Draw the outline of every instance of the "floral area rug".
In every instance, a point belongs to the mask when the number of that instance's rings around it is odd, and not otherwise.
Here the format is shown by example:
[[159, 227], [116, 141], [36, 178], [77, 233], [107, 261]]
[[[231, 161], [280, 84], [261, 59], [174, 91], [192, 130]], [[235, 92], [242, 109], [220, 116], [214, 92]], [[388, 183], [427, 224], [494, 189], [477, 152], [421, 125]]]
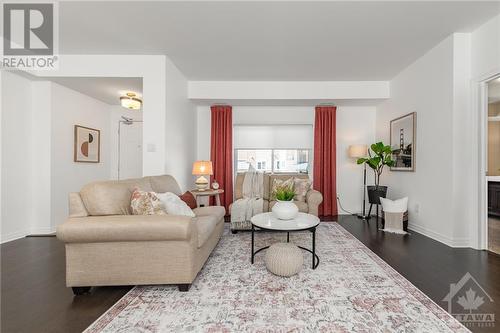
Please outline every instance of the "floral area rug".
[[[86, 333], [128, 332], [336, 332], [469, 332], [461, 324], [431, 300], [337, 223], [321, 223], [316, 232], [317, 253], [321, 259], [317, 270], [311, 270], [311, 254], [304, 251], [304, 265], [301, 273], [289, 278], [278, 277], [267, 271], [264, 262], [264, 251], [257, 254], [254, 265], [250, 263], [251, 234], [247, 231], [232, 235], [227, 228], [222, 238], [188, 292], [179, 292], [176, 286], [139, 286], [134, 288], [87, 329]], [[256, 233], [256, 248], [286, 240], [286, 233]], [[311, 232], [290, 233], [291, 241], [298, 245], [311, 248]]]

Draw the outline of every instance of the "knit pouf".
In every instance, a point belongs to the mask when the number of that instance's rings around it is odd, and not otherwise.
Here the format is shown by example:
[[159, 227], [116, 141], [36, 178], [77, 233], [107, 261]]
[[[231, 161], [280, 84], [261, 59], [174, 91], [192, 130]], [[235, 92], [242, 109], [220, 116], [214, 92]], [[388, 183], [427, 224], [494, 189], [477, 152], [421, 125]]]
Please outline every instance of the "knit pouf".
[[268, 270], [275, 275], [287, 277], [297, 274], [302, 268], [303, 264], [303, 255], [301, 250], [297, 246], [292, 243], [277, 243], [272, 245], [267, 249], [265, 257], [265, 263]]

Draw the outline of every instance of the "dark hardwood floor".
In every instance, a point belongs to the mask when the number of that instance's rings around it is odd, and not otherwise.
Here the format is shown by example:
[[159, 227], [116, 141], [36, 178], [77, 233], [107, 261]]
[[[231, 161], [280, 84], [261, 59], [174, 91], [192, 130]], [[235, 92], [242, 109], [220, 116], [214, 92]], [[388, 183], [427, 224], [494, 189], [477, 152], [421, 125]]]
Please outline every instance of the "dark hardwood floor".
[[[70, 289], [65, 287], [64, 245], [53, 237], [28, 237], [1, 245], [1, 332], [7, 333], [42, 332], [81, 332], [125, 294], [131, 287], [108, 287], [92, 288], [91, 294], [74, 297]], [[342, 216], [338, 218], [340, 224], [443, 308], [447, 305], [441, 301], [449, 290], [449, 285], [458, 281], [465, 273], [470, 272], [497, 303], [482, 310], [500, 314], [500, 256], [486, 251], [477, 251], [470, 249], [454, 249], [414, 232], [409, 236], [386, 234], [376, 230], [374, 220], [368, 224], [352, 216]], [[499, 322], [496, 328], [472, 328], [476, 332], [496, 332], [500, 326]]]
[[[411, 235], [404, 236], [377, 231], [374, 217], [369, 223], [362, 223], [356, 216], [341, 216], [338, 221], [341, 225], [418, 288], [440, 306], [446, 309], [447, 303], [442, 301], [449, 291], [451, 283], [457, 283], [468, 271], [495, 302], [489, 305], [485, 304], [480, 308], [482, 313], [492, 313], [500, 317], [500, 255], [487, 251], [480, 251], [467, 248], [452, 248], [432, 239], [410, 230]], [[497, 318], [495, 327], [468, 327], [474, 332], [500, 332], [500, 322]]]

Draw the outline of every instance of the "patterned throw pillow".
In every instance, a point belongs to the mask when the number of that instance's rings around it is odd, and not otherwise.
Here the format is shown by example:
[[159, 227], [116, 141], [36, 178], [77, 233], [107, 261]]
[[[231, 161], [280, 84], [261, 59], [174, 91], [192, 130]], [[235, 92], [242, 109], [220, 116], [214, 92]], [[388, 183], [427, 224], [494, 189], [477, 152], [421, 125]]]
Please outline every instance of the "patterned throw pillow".
[[312, 184], [311, 183], [310, 179], [298, 178], [294, 178], [294, 187], [295, 195], [294, 200], [298, 201], [305, 202], [307, 192], [310, 190]]
[[134, 189], [131, 198], [131, 207], [133, 215], [167, 215], [163, 209], [160, 201], [154, 192], [150, 192], [142, 191], [138, 189]]
[[294, 184], [294, 179], [293, 177], [285, 180], [274, 178], [272, 183], [270, 195], [270, 201], [275, 201], [276, 199], [276, 191], [278, 187], [291, 187], [293, 190]]

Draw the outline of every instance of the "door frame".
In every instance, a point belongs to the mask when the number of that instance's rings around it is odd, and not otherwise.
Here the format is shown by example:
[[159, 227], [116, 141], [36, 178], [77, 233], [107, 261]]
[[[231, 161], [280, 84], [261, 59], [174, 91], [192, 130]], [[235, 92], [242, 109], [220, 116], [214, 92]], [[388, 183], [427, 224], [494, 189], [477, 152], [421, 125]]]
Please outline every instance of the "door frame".
[[478, 143], [478, 151], [477, 155], [478, 167], [476, 171], [477, 205], [477, 221], [473, 224], [472, 235], [475, 242], [473, 245], [474, 248], [482, 250], [488, 250], [488, 184], [487, 180], [488, 162], [488, 83], [493, 80], [500, 78], [500, 68], [472, 82], [472, 93], [473, 110], [476, 111], [476, 124]]

